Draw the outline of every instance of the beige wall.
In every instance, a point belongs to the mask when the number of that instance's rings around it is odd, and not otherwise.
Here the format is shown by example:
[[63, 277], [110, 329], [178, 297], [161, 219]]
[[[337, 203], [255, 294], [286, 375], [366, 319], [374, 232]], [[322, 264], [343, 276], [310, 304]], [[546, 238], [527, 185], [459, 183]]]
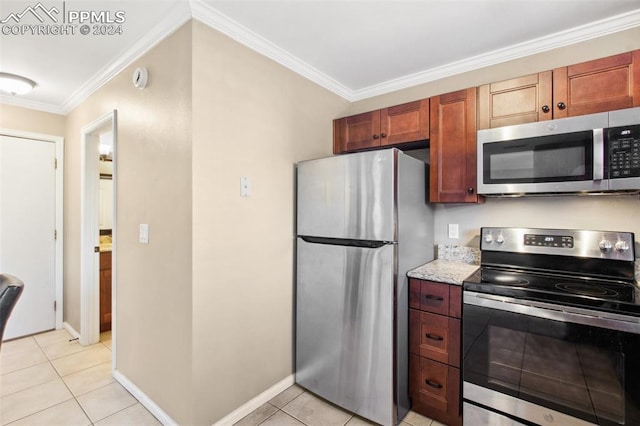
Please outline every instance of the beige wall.
[[0, 128], [10, 129], [56, 136], [64, 136], [65, 130], [65, 116], [51, 113], [33, 110], [5, 104], [0, 104]]
[[[191, 133], [191, 28], [190, 22], [163, 41], [91, 96], [67, 116], [66, 129], [65, 210], [65, 318], [75, 329], [80, 330], [80, 198], [81, 164], [80, 129], [104, 114], [116, 109], [118, 114], [117, 155], [115, 166], [117, 207], [116, 248], [115, 252], [117, 292], [116, 302], [117, 370], [128, 378], [175, 420], [183, 425], [191, 422], [191, 270], [192, 264]], [[149, 83], [145, 90], [136, 89], [131, 82], [132, 69], [139, 66], [148, 67]], [[138, 229], [141, 223], [149, 224], [149, 244], [139, 244]]]
[[[294, 163], [300, 160], [332, 155], [332, 118], [347, 108], [348, 102], [196, 21], [194, 25], [193, 104], [193, 227], [193, 319], [195, 424], [211, 424], [293, 373], [293, 323]], [[241, 176], [249, 176], [252, 185], [250, 198], [242, 198], [239, 193]]]
[[[437, 244], [457, 244], [477, 246], [480, 227], [489, 226], [528, 227], [586, 229], [632, 232], [640, 236], [640, 197], [636, 195], [624, 195], [622, 196], [573, 196], [551, 197], [497, 198], [489, 198], [483, 205], [441, 204], [436, 206], [435, 216], [434, 237]], [[446, 226], [452, 222], [460, 225], [460, 238], [455, 240], [448, 239]]]

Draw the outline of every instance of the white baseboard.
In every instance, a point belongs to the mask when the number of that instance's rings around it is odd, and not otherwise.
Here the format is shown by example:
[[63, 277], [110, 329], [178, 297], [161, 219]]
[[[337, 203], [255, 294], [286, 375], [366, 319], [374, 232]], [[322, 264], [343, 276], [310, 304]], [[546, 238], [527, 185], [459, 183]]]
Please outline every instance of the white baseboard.
[[80, 334], [67, 322], [63, 322], [62, 326], [65, 330], [71, 334], [73, 338], [79, 339], [80, 338]]
[[165, 412], [150, 398], [132, 382], [117, 370], [113, 370], [113, 377], [128, 391], [150, 412], [165, 426], [178, 426], [178, 423], [176, 422]]
[[232, 425], [246, 416], [262, 405], [270, 400], [294, 384], [294, 375], [292, 374], [274, 385], [246, 403], [235, 410], [217, 422], [212, 426], [228, 426]]

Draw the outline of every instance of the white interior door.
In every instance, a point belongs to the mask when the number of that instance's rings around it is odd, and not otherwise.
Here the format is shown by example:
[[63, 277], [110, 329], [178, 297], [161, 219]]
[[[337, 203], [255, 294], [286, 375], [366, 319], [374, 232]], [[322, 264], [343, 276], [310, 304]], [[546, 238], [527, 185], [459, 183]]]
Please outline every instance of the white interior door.
[[4, 136], [0, 136], [0, 272], [14, 275], [24, 281], [25, 287], [22, 295], [13, 311], [4, 334], [4, 339], [9, 339], [56, 328], [56, 319], [54, 304], [56, 291], [55, 282], [55, 265], [56, 247], [54, 234], [56, 227], [56, 175], [55, 170], [56, 144], [51, 142]]

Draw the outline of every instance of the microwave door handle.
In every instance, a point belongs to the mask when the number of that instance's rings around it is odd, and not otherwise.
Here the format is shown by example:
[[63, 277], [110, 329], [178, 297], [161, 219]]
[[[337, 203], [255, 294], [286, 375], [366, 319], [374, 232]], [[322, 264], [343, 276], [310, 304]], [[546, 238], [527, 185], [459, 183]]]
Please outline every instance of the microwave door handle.
[[603, 129], [593, 129], [593, 180], [600, 180], [604, 179], [604, 134]]

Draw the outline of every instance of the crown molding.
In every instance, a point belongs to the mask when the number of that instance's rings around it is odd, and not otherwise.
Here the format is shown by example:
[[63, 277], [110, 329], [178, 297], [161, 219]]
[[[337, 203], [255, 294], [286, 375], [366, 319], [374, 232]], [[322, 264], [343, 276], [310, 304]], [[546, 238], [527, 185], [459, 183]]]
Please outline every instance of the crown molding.
[[196, 19], [260, 54], [269, 58], [283, 66], [323, 87], [341, 97], [351, 101], [353, 92], [348, 88], [315, 68], [267, 40], [200, 0], [191, 0], [192, 17]]
[[177, 2], [169, 14], [123, 54], [96, 73], [60, 105], [49, 104], [6, 95], [0, 95], [0, 103], [58, 114], [66, 115], [125, 68], [193, 17], [238, 42], [349, 101], [353, 102], [427, 83], [451, 76], [566, 46], [640, 26], [640, 9], [615, 16], [493, 51], [357, 90], [352, 90], [226, 16], [200, 0], [191, 0], [187, 2]]
[[611, 17], [514, 45], [434, 68], [351, 92], [350, 101], [357, 101], [441, 79], [447, 77], [536, 54], [633, 28], [640, 26], [640, 8], [633, 11]]
[[0, 104], [9, 105], [34, 110], [57, 114], [62, 115], [66, 115], [62, 108], [56, 105], [26, 99], [8, 95], [0, 94]]
[[60, 108], [66, 115], [79, 105], [92, 94], [117, 75], [125, 68], [150, 50], [161, 41], [174, 32], [184, 24], [191, 19], [191, 12], [189, 8], [185, 6], [186, 2], [177, 2], [161, 21], [114, 61], [109, 63], [90, 78], [79, 88], [67, 98]]

